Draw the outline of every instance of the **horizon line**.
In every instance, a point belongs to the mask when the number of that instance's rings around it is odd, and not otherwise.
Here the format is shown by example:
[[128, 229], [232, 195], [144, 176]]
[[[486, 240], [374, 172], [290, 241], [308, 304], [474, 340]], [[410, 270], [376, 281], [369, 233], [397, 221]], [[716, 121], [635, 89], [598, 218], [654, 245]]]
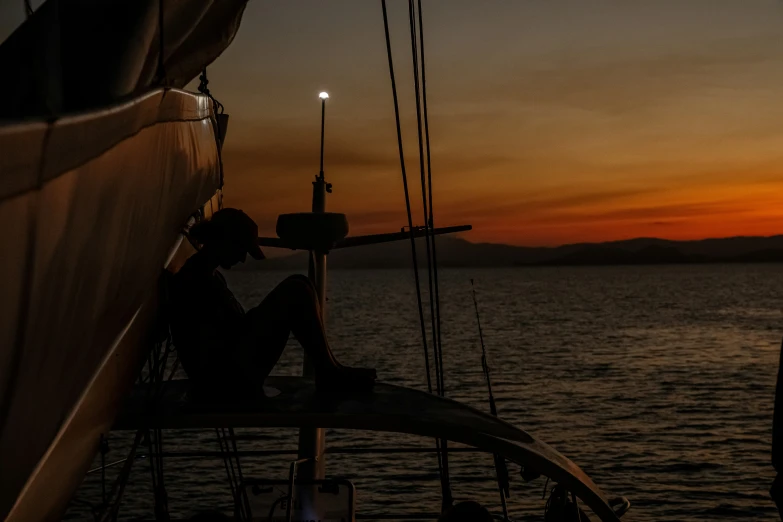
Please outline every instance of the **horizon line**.
[[765, 235], [738, 235], [732, 236], [710, 237], [695, 239], [670, 239], [661, 237], [647, 236], [642, 236], [624, 239], [615, 239], [603, 241], [590, 241], [533, 246], [530, 245], [483, 241], [474, 241], [461, 237], [453, 238], [462, 240], [475, 245], [493, 245], [506, 246], [520, 248], [529, 248], [533, 249], [538, 248], [558, 248], [566, 246], [589, 245], [594, 245], [645, 240], [664, 241], [674, 243], [690, 243], [715, 240], [746, 239], [768, 239], [783, 236], [783, 233], [764, 236]]

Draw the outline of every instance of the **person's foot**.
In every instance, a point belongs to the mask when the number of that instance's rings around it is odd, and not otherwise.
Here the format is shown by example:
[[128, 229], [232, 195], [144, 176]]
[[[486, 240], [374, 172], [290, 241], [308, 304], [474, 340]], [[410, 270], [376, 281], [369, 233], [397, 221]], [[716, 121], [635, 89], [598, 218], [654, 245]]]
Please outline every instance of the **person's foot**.
[[361, 368], [353, 368], [340, 365], [340, 366], [324, 371], [317, 373], [316, 378], [316, 386], [319, 391], [336, 392], [366, 392], [373, 389], [377, 376], [375, 369]]

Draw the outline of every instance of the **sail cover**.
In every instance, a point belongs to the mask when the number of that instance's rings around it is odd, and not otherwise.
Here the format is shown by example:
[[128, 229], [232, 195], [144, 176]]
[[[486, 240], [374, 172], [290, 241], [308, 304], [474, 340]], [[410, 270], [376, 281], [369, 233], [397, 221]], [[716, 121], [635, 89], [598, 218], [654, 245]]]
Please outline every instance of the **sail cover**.
[[[211, 101], [206, 97], [173, 90], [158, 90], [121, 105], [43, 124], [37, 122], [0, 127], [0, 175], [0, 219], [7, 227], [0, 264], [0, 521], [5, 519], [33, 478], [46, 479], [39, 471], [51, 454], [59, 433], [69, 423], [86, 392], [108, 394], [107, 389], [94, 389], [90, 384], [147, 297], [153, 293], [168, 254], [188, 217], [208, 201], [221, 185]], [[65, 476], [49, 483], [50, 492], [38, 504], [59, 500], [46, 516], [12, 517], [14, 521], [54, 519], [88, 467], [100, 434], [83, 431], [92, 451], [65, 461], [57, 471]], [[110, 421], [112, 410], [90, 412], [94, 423]]]
[[[221, 183], [213, 108], [209, 98], [179, 91], [230, 44], [236, 34], [246, 0], [48, 0], [0, 46], [0, 68], [0, 218], [6, 225], [3, 254], [0, 258], [0, 520], [56, 520], [93, 456], [96, 430], [108, 428], [114, 413], [107, 398], [101, 408], [84, 413], [81, 404], [92, 403], [86, 393], [106, 395], [108, 388], [95, 387], [96, 377], [152, 292], [169, 251], [186, 220], [215, 194]], [[90, 438], [83, 447], [62, 443], [80, 438]], [[33, 494], [44, 481], [49, 489], [43, 497]], [[81, 418], [79, 431], [72, 427]]]
[[48, 0], [0, 46], [0, 69], [4, 78], [0, 85], [0, 119], [24, 119], [53, 116], [96, 108], [141, 94], [153, 87], [162, 86], [181, 88], [198, 75], [201, 70], [217, 58], [233, 39], [239, 27], [247, 0]]

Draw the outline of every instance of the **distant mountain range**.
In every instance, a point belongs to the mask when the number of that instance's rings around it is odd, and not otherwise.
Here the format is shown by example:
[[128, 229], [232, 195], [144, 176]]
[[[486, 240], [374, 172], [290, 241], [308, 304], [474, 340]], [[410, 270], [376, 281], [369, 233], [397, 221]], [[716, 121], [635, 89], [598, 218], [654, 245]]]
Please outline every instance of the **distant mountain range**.
[[[783, 235], [767, 237], [738, 237], [692, 241], [675, 241], [653, 238], [640, 238], [613, 242], [572, 244], [555, 247], [523, 247], [485, 243], [472, 243], [463, 239], [441, 236], [437, 238], [438, 265], [444, 267], [570, 266], [635, 265], [702, 263], [760, 263], [783, 262]], [[367, 269], [410, 268], [412, 263], [409, 240], [390, 243], [335, 250], [329, 256], [328, 263], [329, 269]], [[299, 252], [295, 254], [246, 263], [241, 270], [304, 270], [307, 266], [307, 253]], [[416, 242], [419, 263], [426, 263], [425, 241], [419, 238]]]

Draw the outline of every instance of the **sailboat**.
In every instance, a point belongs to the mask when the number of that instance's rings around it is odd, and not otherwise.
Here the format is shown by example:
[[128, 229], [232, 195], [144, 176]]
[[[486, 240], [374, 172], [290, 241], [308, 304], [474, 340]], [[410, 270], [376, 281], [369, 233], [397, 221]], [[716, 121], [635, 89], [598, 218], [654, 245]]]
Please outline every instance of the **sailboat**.
[[[438, 395], [380, 383], [371, 395], [319, 395], [308, 377], [268, 379], [274, 398], [259, 408], [199, 407], [189, 402], [187, 381], [163, 380], [166, 361], [150, 349], [166, 337], [164, 294], [159, 287], [162, 270], [175, 271], [194, 248], [186, 238], [188, 227], [221, 208], [224, 176], [220, 157], [229, 119], [206, 88], [196, 94], [181, 90], [221, 54], [237, 33], [245, 5], [244, 0], [127, 0], [102, 4], [85, 0], [48, 0], [0, 46], [4, 80], [0, 84], [0, 217], [9, 225], [2, 257], [0, 339], [0, 517], [9, 521], [59, 520], [110, 430], [135, 430], [138, 439], [156, 440], [169, 428], [213, 428], [240, 470], [233, 427], [299, 427], [299, 450], [278, 507], [285, 506], [285, 521], [302, 514], [324, 516], [330, 488], [324, 462], [326, 428], [389, 431], [436, 439], [439, 458], [448, 459], [448, 440], [495, 455], [499, 470], [508, 460], [522, 466], [527, 477], [547, 476], [558, 484], [559, 499], [576, 506], [577, 500], [603, 522], [617, 522], [631, 504], [622, 497], [610, 500], [577, 465], [528, 433], [490, 415]], [[313, 184], [313, 212], [280, 216], [277, 238], [259, 238], [261, 244], [311, 251], [310, 274], [325, 300], [326, 258], [332, 249], [460, 231], [465, 227], [433, 228], [427, 225], [376, 236], [349, 236], [345, 215], [326, 212], [326, 196], [331, 190], [322, 169]], [[259, 483], [242, 479], [232, 486], [239, 516], [245, 519], [267, 519]], [[115, 519], [125, 483], [115, 483], [101, 518]], [[145, 383], [135, 385], [146, 359], [156, 362]], [[347, 498], [347, 519], [356, 517], [351, 493]], [[125, 479], [135, 459], [130, 454], [122, 466]], [[350, 493], [353, 485], [340, 483]]]

